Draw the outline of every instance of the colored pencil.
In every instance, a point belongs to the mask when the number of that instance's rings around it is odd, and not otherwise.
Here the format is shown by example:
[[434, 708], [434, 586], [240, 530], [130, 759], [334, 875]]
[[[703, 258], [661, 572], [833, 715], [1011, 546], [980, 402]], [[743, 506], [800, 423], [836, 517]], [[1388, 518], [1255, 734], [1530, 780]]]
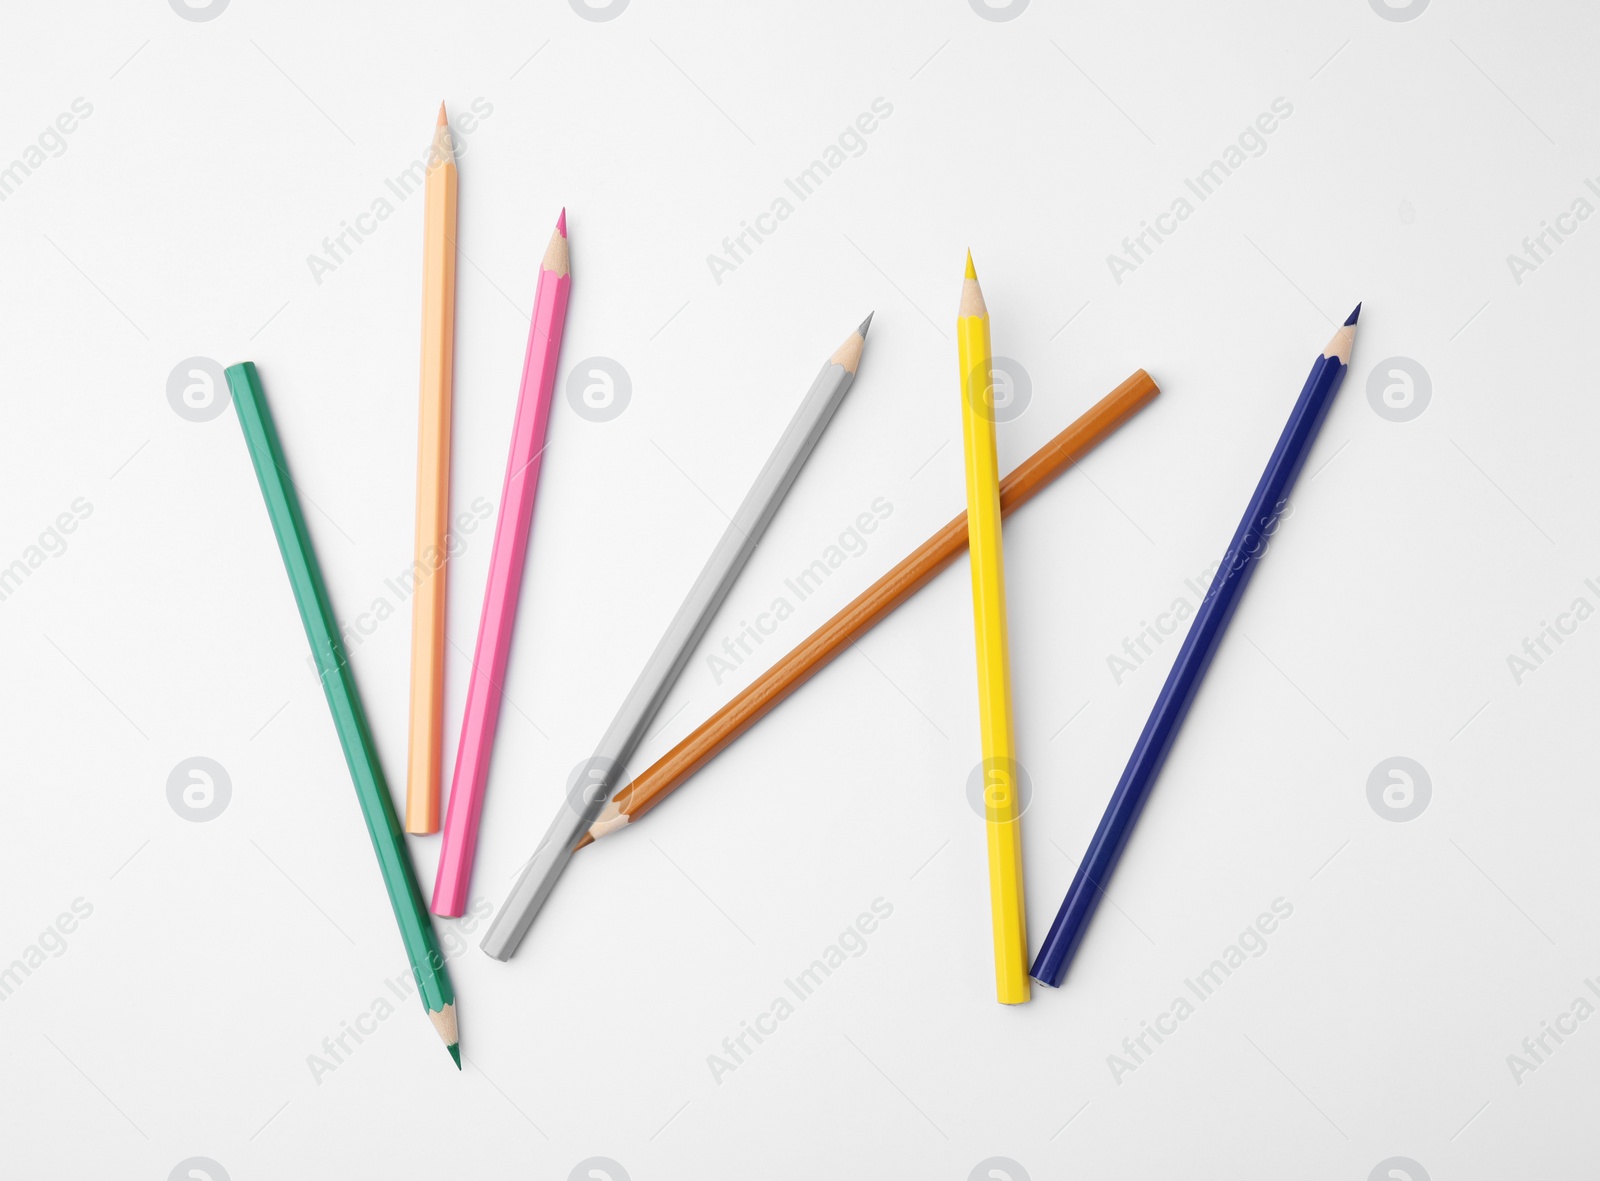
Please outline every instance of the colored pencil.
[[226, 368], [225, 374], [314, 659], [424, 1008], [459, 1069], [460, 1062], [454, 992], [415, 875], [289, 470], [254, 363], [249, 361]]
[[[853, 643], [957, 559], [968, 545], [967, 515], [962, 512], [759, 677], [621, 791], [603, 809], [577, 847], [623, 829], [640, 818]], [[1000, 511], [1004, 517], [1034, 496], [1158, 394], [1158, 387], [1145, 371], [1139, 370], [1016, 468], [1000, 485]]]
[[409, 740], [405, 831], [427, 834], [439, 828], [439, 788], [443, 710], [452, 381], [458, 177], [445, 109], [442, 102], [428, 159], [425, 186], [423, 296], [414, 578]]
[[573, 849], [611, 793], [621, 773], [702, 636], [857, 375], [871, 314], [826, 361], [775, 447], [586, 766], [588, 777], [569, 790], [555, 819], [494, 918], [481, 944], [484, 950], [498, 960], [510, 959], [569, 859]]
[[1316, 360], [1202, 603], [1196, 612], [1185, 640], [1031, 970], [1034, 979], [1059, 988], [1089, 924], [1255, 568], [1266, 551], [1295, 482], [1348, 369], [1360, 307], [1359, 303]]
[[1031, 993], [1027, 970], [1027, 949], [1017, 765], [1013, 740], [1003, 553], [991, 357], [989, 317], [969, 252], [962, 287], [957, 332], [978, 691], [983, 792], [986, 827], [997, 1001], [1005, 1005], [1027, 1002]]
[[540, 266], [505, 479], [463, 717], [432, 900], [434, 914], [460, 917], [465, 911], [519, 595], [570, 290], [570, 270], [565, 213], [563, 209]]

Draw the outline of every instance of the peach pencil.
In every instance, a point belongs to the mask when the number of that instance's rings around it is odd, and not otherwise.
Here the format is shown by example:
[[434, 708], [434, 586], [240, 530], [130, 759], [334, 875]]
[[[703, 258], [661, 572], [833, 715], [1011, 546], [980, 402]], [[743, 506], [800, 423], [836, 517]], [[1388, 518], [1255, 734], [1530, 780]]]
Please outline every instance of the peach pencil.
[[446, 569], [449, 488], [458, 176], [445, 108], [441, 102], [425, 180], [424, 266], [415, 547], [416, 590], [413, 599], [412, 655], [407, 789], [405, 817], [406, 832], [424, 834], [438, 831], [445, 635]]

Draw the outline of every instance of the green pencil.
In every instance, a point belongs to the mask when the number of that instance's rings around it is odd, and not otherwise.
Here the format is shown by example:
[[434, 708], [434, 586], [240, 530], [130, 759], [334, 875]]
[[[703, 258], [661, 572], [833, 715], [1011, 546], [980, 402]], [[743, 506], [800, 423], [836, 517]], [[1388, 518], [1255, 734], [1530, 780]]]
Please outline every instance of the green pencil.
[[460, 1063], [454, 993], [406, 847], [293, 484], [254, 362], [244, 362], [225, 369], [226, 377], [310, 645], [423, 1004], [459, 1069]]

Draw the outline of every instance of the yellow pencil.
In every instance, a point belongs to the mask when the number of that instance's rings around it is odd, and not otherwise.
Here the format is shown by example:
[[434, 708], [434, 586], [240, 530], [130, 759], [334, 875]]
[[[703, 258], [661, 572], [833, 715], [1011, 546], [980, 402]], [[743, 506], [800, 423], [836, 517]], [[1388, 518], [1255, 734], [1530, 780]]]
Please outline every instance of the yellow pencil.
[[409, 747], [405, 829], [411, 833], [433, 833], [439, 830], [439, 782], [441, 755], [451, 417], [458, 174], [444, 106], [442, 102], [427, 165], [425, 186], [424, 271], [415, 549]]
[[989, 318], [969, 251], [957, 324], [978, 684], [983, 776], [997, 998], [1001, 1004], [1019, 1004], [1030, 999], [1017, 772], [1013, 744], [998, 465], [996, 449]]

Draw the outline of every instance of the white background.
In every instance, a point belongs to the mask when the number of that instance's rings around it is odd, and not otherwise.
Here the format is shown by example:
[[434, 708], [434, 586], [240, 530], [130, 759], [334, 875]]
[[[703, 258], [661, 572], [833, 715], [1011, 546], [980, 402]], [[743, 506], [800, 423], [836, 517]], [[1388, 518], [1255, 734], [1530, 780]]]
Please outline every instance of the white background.
[[[8, 1176], [159, 1178], [201, 1156], [233, 1177], [561, 1177], [595, 1155], [647, 1178], [880, 1176], [959, 1179], [995, 1155], [1033, 1176], [1359, 1177], [1401, 1155], [1435, 1178], [1568, 1175], [1592, 1155], [1600, 1022], [1588, 1021], [1519, 1083], [1506, 1060], [1597, 977], [1594, 622], [1516, 682], [1506, 658], [1600, 579], [1591, 340], [1600, 221], [1587, 221], [1519, 285], [1505, 260], [1600, 175], [1593, 8], [1434, 1], [1417, 20], [1383, 20], [1368, 3], [1033, 4], [1013, 20], [984, 21], [966, 4], [632, 5], [610, 22], [585, 21], [563, 1], [485, 6], [234, 2], [213, 21], [142, 3], [11, 6], [6, 16], [0, 165], [20, 156], [80, 96], [94, 112], [0, 204], [5, 339], [0, 566], [19, 558], [77, 497], [93, 512], [0, 606], [6, 765], [0, 968], [80, 898], [94, 910], [0, 1005], [0, 1143]], [[943, 574], [634, 829], [578, 855], [514, 962], [494, 963], [447, 923], [467, 1067], [458, 1076], [411, 998], [328, 1073], [308, 1061], [407, 969], [233, 411], [196, 423], [173, 411], [166, 382], [185, 357], [258, 362], [341, 618], [366, 612], [411, 561], [422, 199], [413, 196], [319, 285], [306, 262], [425, 148], [441, 97], [455, 114], [489, 103], [462, 156], [453, 501], [497, 500], [539, 258], [563, 204], [572, 234], [572, 301], [473, 893], [496, 907], [827, 353], [876, 309], [861, 375], [633, 764], [639, 771], [964, 505], [953, 322], [964, 249], [972, 248], [992, 314], [994, 346], [1031, 375], [1032, 402], [999, 436], [1008, 470], [1139, 366], [1163, 386], [1158, 400], [1007, 524], [1017, 741], [1037, 791], [1024, 830], [1031, 941], [1037, 948], [1177, 649], [1176, 638], [1117, 684], [1106, 659], [1221, 554], [1315, 354], [1357, 299], [1365, 302], [1352, 369], [1295, 492], [1294, 509], [1248, 593], [1065, 986], [1008, 1009], [994, 1003], [983, 829], [963, 793], [979, 754], [966, 565]], [[734, 675], [716, 683], [705, 658], [880, 496], [894, 507], [883, 527]], [[1106, 1061], [1278, 897], [1294, 914], [1164, 1045], [1119, 1081]], [[894, 111], [814, 196], [719, 284], [705, 261], [880, 96]], [[1280, 96], [1294, 113], [1140, 268], [1115, 280], [1106, 260]], [[351, 652], [397, 803], [404, 790], [409, 602]], [[878, 897], [894, 912], [810, 1000], [720, 1082], [706, 1061]], [[452, 755], [490, 548], [486, 524], [451, 569], [446, 759]], [[587, 422], [566, 401], [567, 372], [596, 355], [627, 369], [633, 400], [613, 422]], [[1395, 754], [1426, 767], [1433, 798], [1420, 818], [1395, 824], [1368, 804], [1368, 773]], [[167, 775], [192, 755], [218, 760], [233, 786], [225, 812], [198, 824], [168, 805]], [[1369, 373], [1399, 355], [1431, 376], [1432, 402], [1411, 422], [1388, 421], [1367, 399]], [[439, 840], [410, 839], [426, 894]]]

